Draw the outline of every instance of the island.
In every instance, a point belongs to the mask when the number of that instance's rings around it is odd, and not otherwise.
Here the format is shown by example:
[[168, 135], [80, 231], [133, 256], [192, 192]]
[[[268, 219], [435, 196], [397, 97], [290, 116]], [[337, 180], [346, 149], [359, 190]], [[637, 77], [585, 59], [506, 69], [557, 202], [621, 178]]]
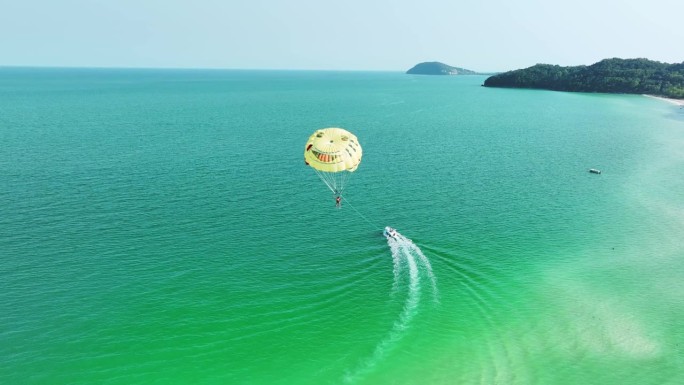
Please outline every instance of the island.
[[462, 68], [450, 66], [446, 64], [439, 62], [423, 62], [416, 65], [410, 69], [406, 72], [407, 74], [430, 75], [476, 75], [480, 73], [474, 71]]
[[538, 64], [531, 67], [497, 74], [486, 79], [483, 86], [488, 87], [522, 88], [541, 89], [561, 91], [637, 94], [645, 94], [673, 98], [684, 98], [684, 62], [677, 64], [670, 64], [649, 60], [644, 58], [630, 59], [611, 58], [603, 60], [588, 66], [562, 66], [546, 64]]

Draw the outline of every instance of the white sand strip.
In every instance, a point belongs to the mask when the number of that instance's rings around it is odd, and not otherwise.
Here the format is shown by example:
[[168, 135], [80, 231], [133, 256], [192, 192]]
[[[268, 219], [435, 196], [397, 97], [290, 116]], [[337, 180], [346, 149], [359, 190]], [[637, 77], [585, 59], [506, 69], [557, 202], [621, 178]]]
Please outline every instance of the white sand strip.
[[683, 106], [684, 106], [684, 99], [676, 99], [663, 97], [651, 95], [644, 94], [644, 96], [656, 99], [659, 99], [676, 105]]

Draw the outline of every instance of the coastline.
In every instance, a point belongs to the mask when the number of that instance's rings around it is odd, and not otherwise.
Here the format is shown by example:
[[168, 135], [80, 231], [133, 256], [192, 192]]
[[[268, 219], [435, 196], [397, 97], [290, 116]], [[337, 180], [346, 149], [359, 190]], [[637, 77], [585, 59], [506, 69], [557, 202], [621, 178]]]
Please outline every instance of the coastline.
[[669, 98], [658, 96], [657, 96], [645, 94], [642, 95], [651, 98], [662, 100], [679, 106], [684, 107], [684, 99], [677, 99]]

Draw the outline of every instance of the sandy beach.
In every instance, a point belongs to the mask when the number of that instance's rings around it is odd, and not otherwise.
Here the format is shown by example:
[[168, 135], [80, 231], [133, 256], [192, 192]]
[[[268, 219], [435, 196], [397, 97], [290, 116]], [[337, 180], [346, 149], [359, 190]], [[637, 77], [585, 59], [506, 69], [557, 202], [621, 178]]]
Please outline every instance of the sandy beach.
[[663, 97], [651, 95], [644, 94], [644, 96], [652, 98], [658, 99], [677, 105], [684, 107], [684, 99], [676, 99]]

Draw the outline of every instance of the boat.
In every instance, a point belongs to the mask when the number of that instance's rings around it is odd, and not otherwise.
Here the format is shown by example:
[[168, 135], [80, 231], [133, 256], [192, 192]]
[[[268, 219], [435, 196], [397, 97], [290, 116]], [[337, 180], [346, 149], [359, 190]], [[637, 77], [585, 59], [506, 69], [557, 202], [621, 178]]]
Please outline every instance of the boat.
[[383, 231], [383, 236], [384, 236], [389, 239], [390, 238], [396, 239], [396, 238], [398, 235], [396, 230], [395, 229], [388, 226], [386, 226]]
[[595, 169], [591, 168], [593, 169], [589, 169], [589, 172], [592, 173], [597, 174], [601, 174], [601, 170]]

